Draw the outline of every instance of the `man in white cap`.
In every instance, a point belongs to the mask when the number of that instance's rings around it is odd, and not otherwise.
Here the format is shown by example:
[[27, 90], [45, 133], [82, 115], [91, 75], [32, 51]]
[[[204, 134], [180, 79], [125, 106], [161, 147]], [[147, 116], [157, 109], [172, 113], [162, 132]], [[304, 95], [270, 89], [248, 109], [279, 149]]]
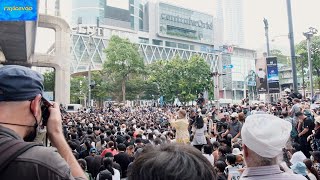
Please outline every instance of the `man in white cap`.
[[238, 141], [241, 135], [241, 131], [242, 125], [238, 120], [238, 113], [234, 112], [235, 113], [232, 113], [230, 117], [231, 117], [231, 120], [229, 124], [228, 123], [228, 128], [226, 132], [222, 134], [222, 137], [224, 137], [230, 134], [230, 135], [232, 139], [231, 141], [233, 142], [233, 143]]
[[305, 180], [306, 178], [300, 175], [284, 172], [280, 170], [278, 159], [279, 156], [282, 157], [282, 150], [285, 146], [289, 138], [292, 127], [290, 123], [272, 115], [266, 114], [258, 114], [247, 117], [246, 121], [243, 126], [241, 131], [243, 147], [243, 151], [245, 162], [247, 167], [242, 174], [240, 180], [275, 180], [273, 179], [282, 180]]

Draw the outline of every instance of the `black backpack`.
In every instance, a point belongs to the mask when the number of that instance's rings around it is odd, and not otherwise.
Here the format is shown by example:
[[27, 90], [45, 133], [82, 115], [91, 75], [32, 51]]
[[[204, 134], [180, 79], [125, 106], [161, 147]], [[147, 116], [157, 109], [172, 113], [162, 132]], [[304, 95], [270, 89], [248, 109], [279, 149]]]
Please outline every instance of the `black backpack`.
[[33, 143], [15, 139], [1, 135], [0, 136], [0, 174], [6, 169], [8, 165], [20, 155], [29, 149], [35, 146], [42, 146], [41, 144]]

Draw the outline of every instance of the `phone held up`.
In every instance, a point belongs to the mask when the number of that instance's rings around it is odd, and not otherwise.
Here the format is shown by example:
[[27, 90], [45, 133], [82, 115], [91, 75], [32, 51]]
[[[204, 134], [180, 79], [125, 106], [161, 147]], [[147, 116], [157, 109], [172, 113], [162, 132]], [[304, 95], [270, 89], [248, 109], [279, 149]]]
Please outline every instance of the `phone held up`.
[[53, 106], [53, 104], [48, 100], [44, 97], [42, 97], [41, 103], [42, 119], [42, 124], [43, 126], [47, 126], [48, 119], [50, 115], [49, 108]]

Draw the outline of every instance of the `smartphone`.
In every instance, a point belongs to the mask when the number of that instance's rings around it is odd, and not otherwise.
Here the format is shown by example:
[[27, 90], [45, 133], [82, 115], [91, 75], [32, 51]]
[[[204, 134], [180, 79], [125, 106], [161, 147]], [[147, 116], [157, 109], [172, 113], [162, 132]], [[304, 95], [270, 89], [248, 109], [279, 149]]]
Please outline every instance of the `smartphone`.
[[43, 126], [47, 126], [48, 119], [50, 115], [49, 108], [53, 106], [53, 104], [48, 100], [44, 97], [42, 97], [41, 103], [42, 119], [42, 124]]

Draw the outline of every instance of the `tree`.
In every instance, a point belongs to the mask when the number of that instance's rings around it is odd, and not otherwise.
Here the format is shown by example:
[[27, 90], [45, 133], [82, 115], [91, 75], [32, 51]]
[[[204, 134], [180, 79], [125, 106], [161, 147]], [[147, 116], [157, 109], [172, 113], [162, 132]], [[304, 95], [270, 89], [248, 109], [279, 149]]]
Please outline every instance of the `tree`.
[[51, 72], [46, 72], [43, 74], [44, 80], [44, 90], [47, 91], [51, 91], [53, 92], [55, 88], [55, 72], [53, 71], [49, 71]]
[[79, 104], [86, 96], [88, 92], [88, 81], [85, 77], [81, 76], [76, 76], [78, 77], [73, 77], [71, 78], [70, 93], [70, 99], [71, 103], [74, 103]]
[[[314, 36], [311, 41], [310, 49], [311, 51], [311, 59], [313, 63], [313, 67], [312, 71], [313, 75], [317, 76], [319, 79], [320, 75], [320, 36]], [[306, 40], [302, 40], [297, 46], [296, 44], [296, 50], [297, 54], [301, 57], [297, 58], [297, 65], [300, 70], [301, 68], [301, 71], [304, 71], [309, 68], [308, 67], [307, 44]], [[317, 81], [318, 85], [319, 90], [320, 88], [320, 81]]]
[[283, 55], [281, 51], [282, 50], [274, 49], [270, 51], [271, 55], [272, 56], [276, 56], [277, 58], [278, 63], [281, 64], [286, 65], [290, 65], [291, 63], [288, 57], [288, 56]]
[[193, 100], [197, 98], [197, 93], [205, 91], [210, 85], [210, 68], [208, 64], [204, 60], [198, 56], [194, 56], [189, 60], [184, 60], [178, 57], [168, 61], [158, 61], [150, 66], [150, 73], [149, 81], [155, 83], [158, 87], [160, 95], [165, 95], [166, 101], [173, 102], [177, 96], [181, 102], [185, 103]]
[[138, 46], [136, 44], [132, 43], [127, 39], [123, 39], [118, 36], [112, 36], [109, 42], [108, 48], [105, 51], [107, 58], [106, 62], [104, 64], [104, 71], [114, 79], [118, 83], [116, 84], [121, 84], [122, 101], [126, 101], [126, 83], [129, 77], [135, 75], [143, 73], [144, 69], [144, 63], [143, 59], [140, 55], [138, 50]]

